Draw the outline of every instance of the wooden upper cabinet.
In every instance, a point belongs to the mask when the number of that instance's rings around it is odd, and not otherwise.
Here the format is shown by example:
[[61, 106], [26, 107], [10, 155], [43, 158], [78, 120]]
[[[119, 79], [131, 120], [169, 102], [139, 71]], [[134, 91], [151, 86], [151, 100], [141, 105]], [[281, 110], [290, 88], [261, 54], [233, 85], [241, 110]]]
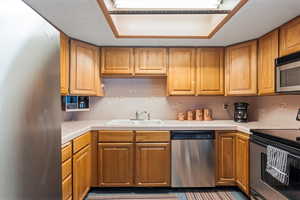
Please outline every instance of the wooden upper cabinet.
[[136, 173], [135, 177], [136, 181], [135, 181], [137, 186], [146, 187], [165, 187], [170, 186], [170, 143], [137, 143], [136, 146]]
[[69, 37], [63, 33], [60, 33], [60, 93], [63, 95], [67, 95], [69, 92], [69, 55], [70, 57]]
[[167, 49], [165, 48], [136, 48], [135, 51], [135, 74], [138, 75], [166, 75], [167, 73]]
[[238, 95], [242, 96], [255, 95], [257, 94], [257, 41], [255, 40], [236, 45], [226, 48], [226, 54], [225, 59], [226, 57], [225, 76], [225, 83], [226, 95]]
[[197, 51], [197, 95], [223, 95], [224, 93], [224, 49], [222, 48], [198, 48]]
[[91, 184], [91, 146], [89, 145], [83, 149], [76, 153], [73, 157], [73, 200], [82, 200], [88, 192], [90, 188]]
[[110, 187], [126, 187], [134, 185], [133, 176], [133, 161], [134, 163], [133, 156], [134, 158], [133, 151], [134, 153], [133, 147], [133, 143], [98, 143], [98, 166], [99, 172], [98, 170], [99, 180], [99, 186]]
[[249, 194], [249, 135], [244, 134], [242, 133], [238, 133], [236, 137], [236, 182], [238, 186], [239, 187], [247, 194]]
[[71, 54], [70, 77], [70, 93], [74, 95], [102, 96], [103, 94], [102, 88], [100, 86], [100, 82], [99, 59], [99, 48], [79, 41], [71, 40]]
[[168, 94], [171, 95], [195, 95], [196, 91], [195, 90], [195, 68], [196, 62], [195, 55], [196, 49], [192, 48], [170, 48], [169, 51], [169, 63], [168, 86]]
[[101, 51], [101, 74], [106, 75], [133, 75], [134, 69], [134, 61], [133, 48], [122, 48], [113, 47], [109, 48], [102, 48]]
[[280, 28], [280, 56], [284, 56], [295, 52], [300, 51], [300, 17], [297, 17], [288, 23], [284, 25]]
[[217, 132], [216, 145], [217, 158], [216, 183], [218, 185], [235, 185], [235, 178], [236, 156], [236, 133], [226, 132]]
[[264, 36], [259, 39], [258, 61], [258, 82], [259, 86], [258, 91], [259, 95], [270, 94], [274, 94], [275, 92], [275, 60], [278, 56], [278, 42], [279, 44], [278, 37], [278, 30], [276, 30]]

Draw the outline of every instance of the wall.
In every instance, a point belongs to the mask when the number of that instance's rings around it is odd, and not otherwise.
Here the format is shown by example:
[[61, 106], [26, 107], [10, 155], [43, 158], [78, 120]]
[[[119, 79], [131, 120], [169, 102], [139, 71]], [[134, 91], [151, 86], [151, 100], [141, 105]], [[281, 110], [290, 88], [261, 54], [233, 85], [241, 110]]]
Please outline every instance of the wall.
[[295, 124], [299, 125], [300, 123], [294, 119], [296, 119], [297, 112], [300, 107], [300, 95], [276, 95], [278, 96], [274, 96], [252, 97], [248, 99], [252, 102], [253, 112], [250, 113], [250, 117], [255, 120], [269, 123], [290, 124]]
[[145, 110], [151, 113], [152, 118], [161, 119], [176, 119], [176, 112], [183, 112], [189, 109], [203, 108], [207, 107], [212, 109], [214, 119], [232, 119], [233, 113], [223, 110], [223, 103], [232, 104], [238, 101], [249, 101], [244, 97], [233, 97], [215, 96], [211, 97], [205, 96], [198, 97], [190, 96], [176, 96], [166, 97], [166, 79], [151, 78], [119, 79], [113, 78], [115, 79], [104, 79], [103, 82], [105, 86], [105, 97], [101, 98], [97, 97], [91, 97], [91, 112], [86, 112], [74, 113], [72, 117], [73, 120], [92, 120], [123, 119], [134, 118], [137, 110], [141, 111]]
[[[249, 118], [252, 122], [257, 120], [269, 123], [298, 123], [295, 119], [298, 108], [300, 108], [300, 95], [271, 96], [259, 97], [235, 97], [213, 96], [202, 96], [198, 97], [190, 96], [176, 96], [166, 97], [166, 79], [150, 79], [145, 78], [133, 79], [115, 79], [104, 79], [103, 82], [105, 85], [105, 97], [101, 98], [97, 97], [91, 97], [91, 111], [87, 112], [73, 113], [71, 118], [69, 115], [67, 120], [96, 120], [123, 119], [134, 118], [134, 114], [136, 110], [142, 111], [146, 110], [150, 112], [153, 118], [160, 119], [176, 119], [176, 113], [185, 111], [189, 109], [203, 108], [206, 107], [212, 109], [214, 119], [232, 119], [233, 113], [233, 103], [241, 101], [250, 103], [249, 114]], [[227, 111], [223, 109], [223, 103], [229, 104], [229, 110]]]

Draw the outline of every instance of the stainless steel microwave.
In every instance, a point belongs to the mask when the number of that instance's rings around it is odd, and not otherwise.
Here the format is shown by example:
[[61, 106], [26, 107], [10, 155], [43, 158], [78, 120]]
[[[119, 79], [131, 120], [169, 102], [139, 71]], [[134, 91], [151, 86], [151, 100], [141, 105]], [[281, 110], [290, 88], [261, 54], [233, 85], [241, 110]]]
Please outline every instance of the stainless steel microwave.
[[283, 93], [300, 93], [300, 52], [298, 52], [282, 57], [278, 58], [275, 60], [276, 66], [276, 92]]

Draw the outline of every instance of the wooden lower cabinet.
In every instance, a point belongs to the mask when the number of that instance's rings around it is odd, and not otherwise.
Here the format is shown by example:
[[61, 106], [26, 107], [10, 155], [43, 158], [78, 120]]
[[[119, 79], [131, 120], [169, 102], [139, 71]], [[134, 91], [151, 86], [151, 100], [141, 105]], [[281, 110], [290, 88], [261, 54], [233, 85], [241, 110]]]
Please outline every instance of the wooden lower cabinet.
[[92, 146], [88, 145], [73, 155], [73, 200], [83, 200], [90, 188], [91, 182], [91, 147]]
[[238, 133], [236, 137], [236, 182], [239, 188], [245, 192], [247, 194], [249, 194], [249, 136], [247, 135]]
[[217, 155], [216, 160], [217, 164], [216, 177], [216, 185], [223, 186], [229, 186], [236, 185], [249, 196], [249, 135], [243, 133], [237, 132], [217, 131], [216, 142], [216, 149]]
[[110, 187], [124, 187], [133, 186], [133, 150], [134, 146], [133, 143], [98, 143], [98, 162], [99, 186]]
[[71, 175], [68, 177], [64, 180], [63, 179], [62, 186], [62, 200], [67, 200], [71, 198], [72, 198], [72, 177]]
[[137, 186], [146, 187], [150, 186], [155, 187], [170, 186], [170, 143], [136, 143], [136, 169], [135, 182]]
[[61, 168], [62, 186], [62, 200], [68, 200], [71, 198], [72, 200], [72, 145], [73, 144], [69, 143], [62, 148], [61, 153], [61, 162], [62, 160]]
[[216, 141], [217, 143], [216, 147], [217, 157], [217, 163], [216, 184], [219, 185], [235, 185], [235, 177], [236, 149], [236, 133], [234, 132], [218, 132]]

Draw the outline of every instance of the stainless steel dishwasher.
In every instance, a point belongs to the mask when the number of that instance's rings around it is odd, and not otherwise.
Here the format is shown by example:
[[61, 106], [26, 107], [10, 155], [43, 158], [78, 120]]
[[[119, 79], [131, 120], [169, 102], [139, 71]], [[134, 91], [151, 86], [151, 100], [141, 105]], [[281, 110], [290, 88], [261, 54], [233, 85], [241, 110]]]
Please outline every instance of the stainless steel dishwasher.
[[204, 131], [206, 130], [193, 131], [187, 130], [189, 131], [171, 131], [172, 160], [172, 174], [171, 187], [215, 187], [215, 153], [214, 142], [215, 136], [214, 131]]

